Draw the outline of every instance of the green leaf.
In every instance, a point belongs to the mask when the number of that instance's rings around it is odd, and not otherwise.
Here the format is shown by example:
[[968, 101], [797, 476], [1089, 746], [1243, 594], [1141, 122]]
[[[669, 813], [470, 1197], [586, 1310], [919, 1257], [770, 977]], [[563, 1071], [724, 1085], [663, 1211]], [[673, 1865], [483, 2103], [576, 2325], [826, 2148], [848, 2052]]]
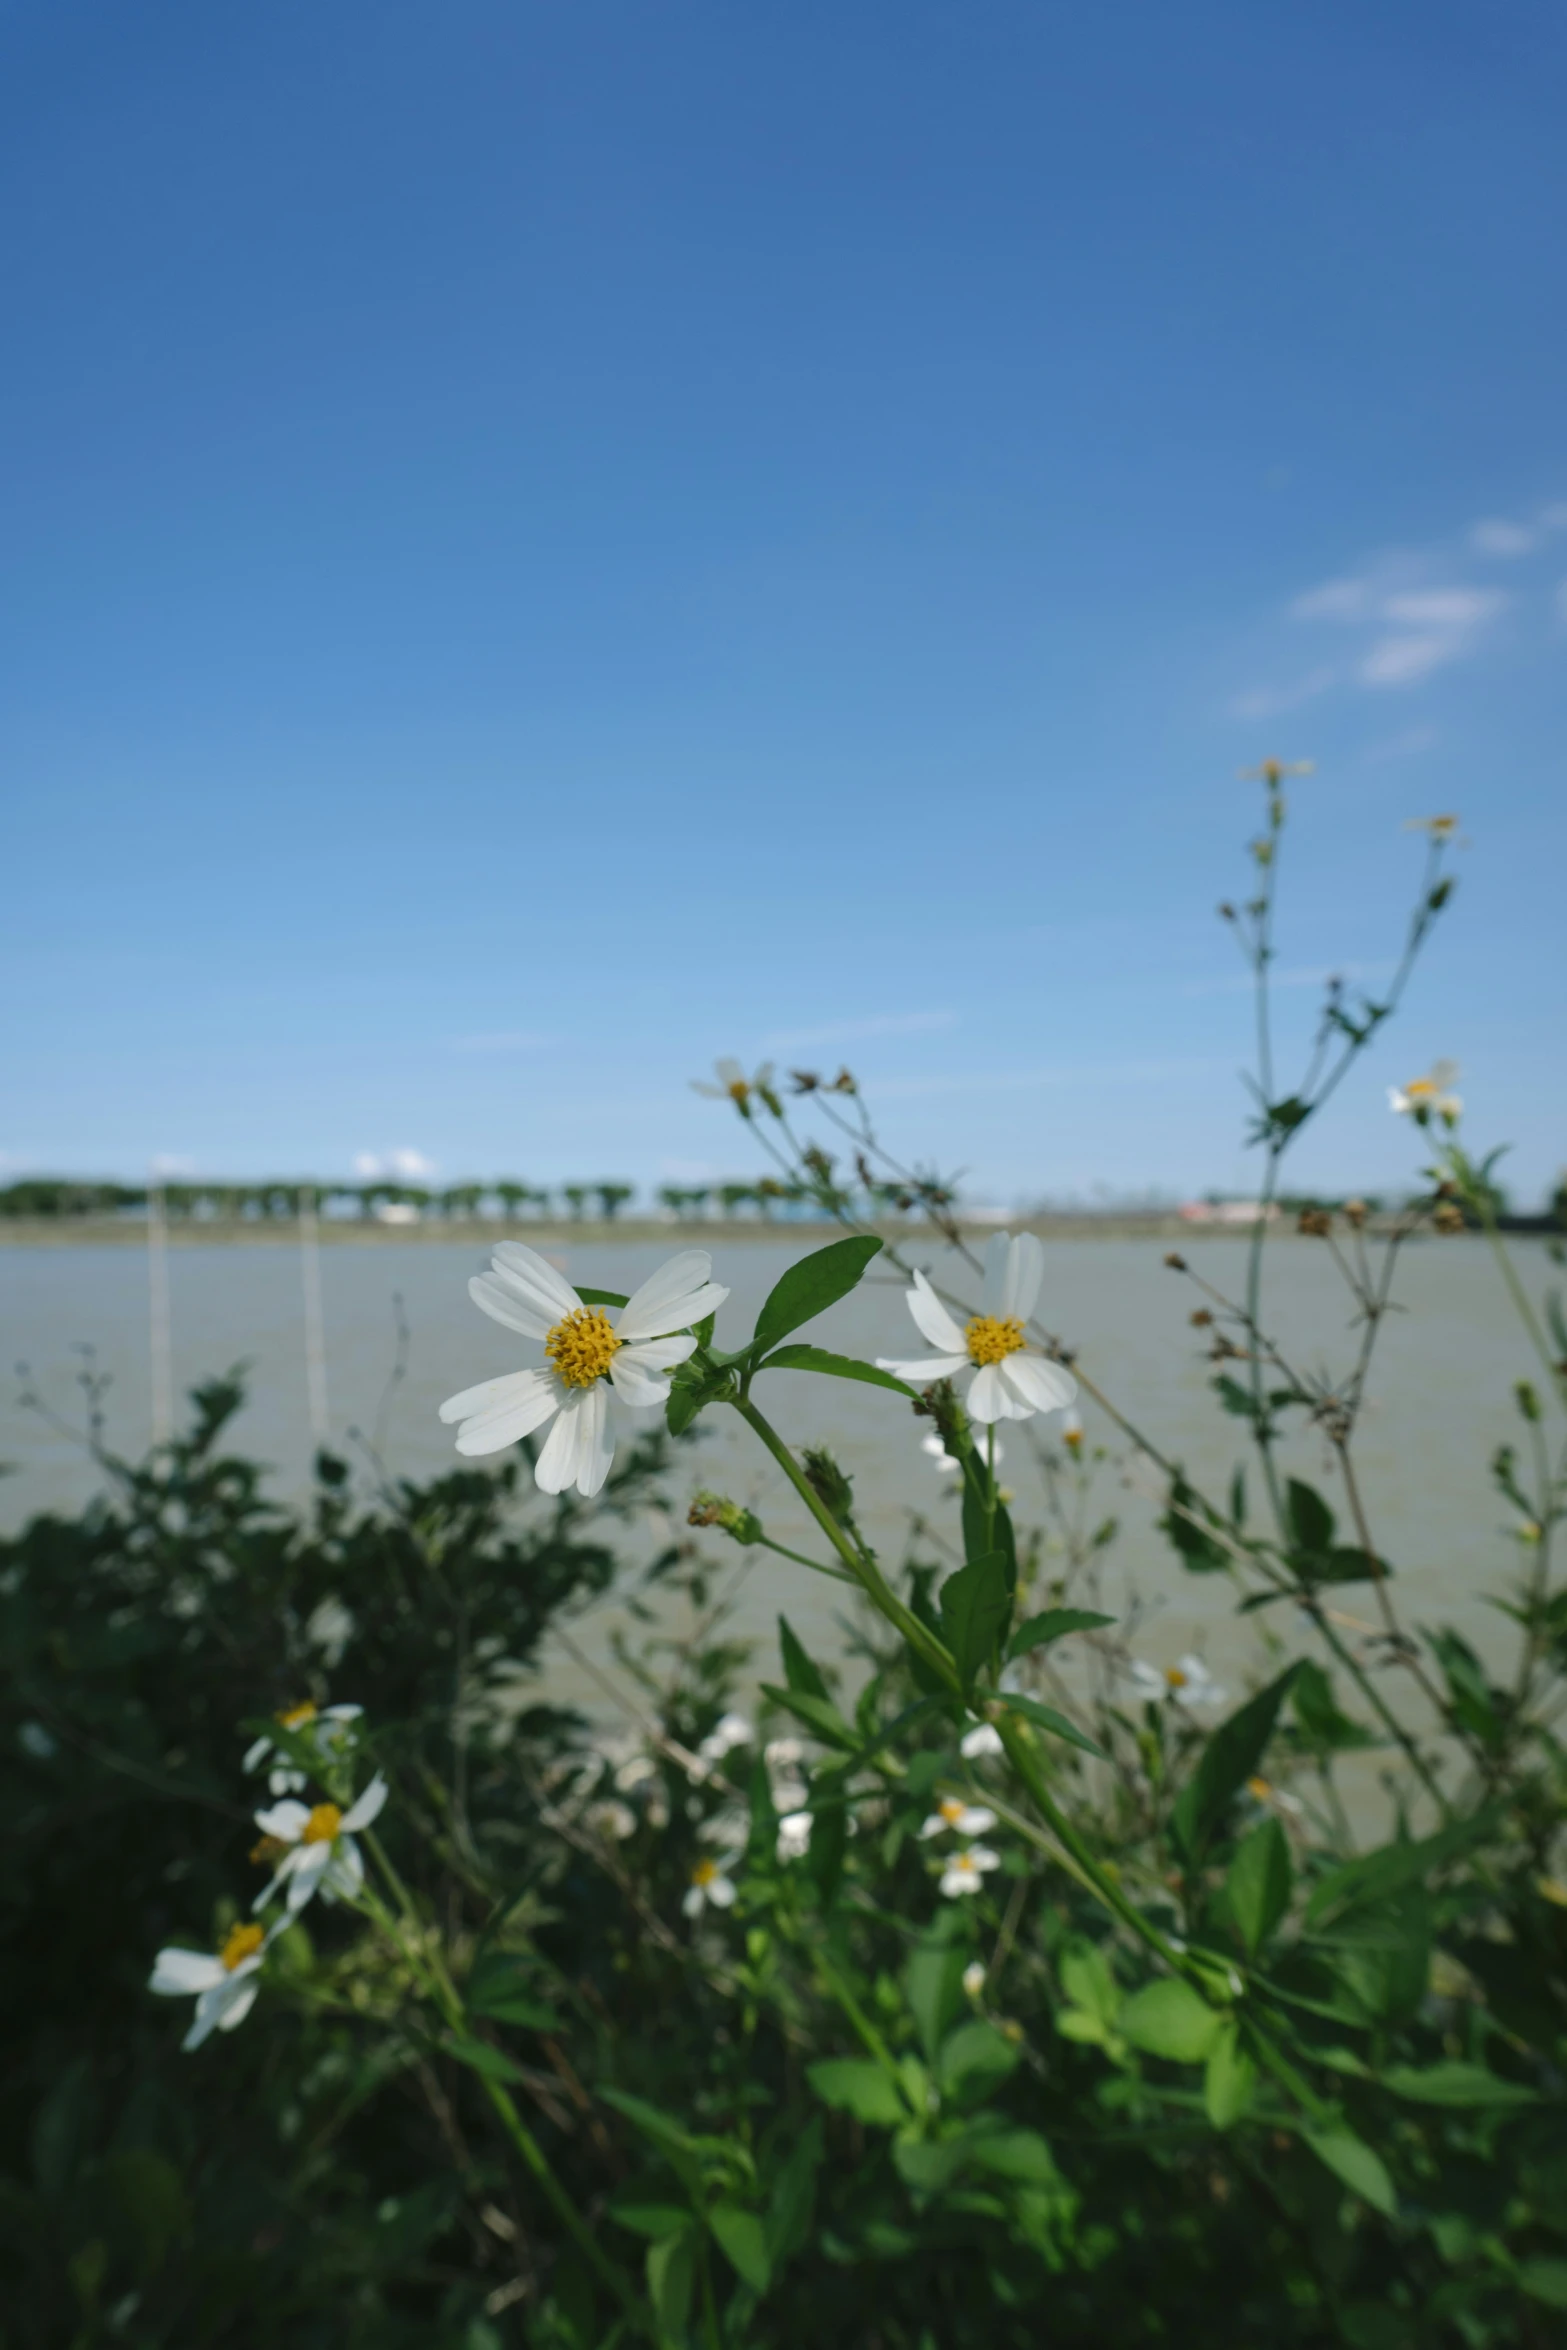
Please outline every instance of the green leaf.
[[626, 1295], [612, 1291], [575, 1284], [576, 1293], [584, 1303], [592, 1305], [606, 1305], [624, 1309], [629, 1301]]
[[159, 2270], [172, 2246], [188, 2233], [192, 2216], [180, 2173], [162, 2156], [146, 2148], [135, 2148], [111, 2155], [103, 2165], [103, 2179], [112, 2200], [137, 2240], [137, 2268], [144, 2279]]
[[764, 2223], [758, 2215], [733, 2204], [719, 2202], [706, 2212], [707, 2224], [737, 2275], [759, 2295], [767, 2293], [771, 2280], [771, 2266]]
[[1422, 1881], [1428, 1874], [1488, 1839], [1509, 1814], [1506, 1802], [1491, 1804], [1425, 1839], [1391, 1844], [1339, 1867], [1322, 1879], [1314, 1890], [1306, 1912], [1308, 1925], [1318, 1926], [1357, 1907], [1375, 1903], [1408, 1886]]
[[1257, 1772], [1284, 1699], [1292, 1685], [1299, 1667], [1293, 1664], [1227, 1721], [1209, 1738], [1196, 1771], [1173, 1808], [1170, 1821], [1171, 1841], [1188, 1867], [1196, 1865], [1240, 1788]]
[[1053, 1608], [1028, 1619], [1015, 1630], [1008, 1643], [1006, 1653], [1009, 1661], [1075, 1632], [1097, 1629], [1113, 1623], [1116, 1618], [1095, 1611], [1069, 1608]]
[[485, 2078], [502, 2083], [521, 2083], [526, 2077], [522, 2068], [511, 2058], [489, 2043], [472, 2036], [453, 2032], [442, 2044], [444, 2051]]
[[817, 1697], [808, 1692], [764, 1684], [761, 1693], [792, 1714], [825, 1742], [849, 1753], [857, 1752], [862, 1742], [847, 1722], [829, 1700]]
[[946, 1579], [939, 1592], [943, 1637], [954, 1658], [965, 1693], [971, 1689], [977, 1672], [990, 1662], [1011, 1614], [1012, 1599], [1006, 1561], [1001, 1551], [993, 1551], [960, 1568]]
[[1449, 2060], [1426, 2068], [1395, 2067], [1381, 2071], [1377, 2077], [1390, 2092], [1413, 2102], [1446, 2107], [1517, 2107], [1539, 2103], [1538, 2093], [1525, 2085], [1497, 2076], [1481, 2065]]
[[1523, 2292], [1551, 2308], [1567, 2311], [1567, 2260], [1550, 2257], [1538, 2257], [1521, 2262], [1517, 2272], [1517, 2283]]
[[606, 2087], [599, 2092], [604, 2102], [619, 2112], [659, 2149], [669, 2155], [689, 2158], [701, 2154], [701, 2142], [690, 2134], [675, 2118], [632, 2094]]
[[651, 2245], [645, 2260], [649, 2296], [658, 2324], [664, 2334], [677, 2340], [684, 2339], [691, 2306], [695, 2273], [696, 2229], [688, 2229]]
[[1172, 1976], [1152, 1982], [1131, 1996], [1121, 2008], [1117, 2022], [1118, 2032], [1140, 2051], [1177, 2062], [1192, 2063], [1204, 2061], [1212, 2047], [1223, 2020], [1184, 1979]]
[[[1178, 1475], [1171, 1486], [1166, 1512], [1158, 1522], [1188, 1571], [1198, 1574], [1230, 1570], [1234, 1563], [1229, 1551], [1206, 1532], [1201, 1524], [1192, 1522], [1206, 1515], [1192, 1488]], [[1249, 1414], [1250, 1402], [1247, 1397], [1245, 1408]]]
[[1294, 1875], [1286, 1836], [1277, 1820], [1270, 1817], [1241, 1843], [1230, 1866], [1225, 1886], [1229, 1907], [1249, 1955], [1254, 1959], [1288, 1909]]
[[1300, 1563], [1309, 1569], [1306, 1579], [1320, 1583], [1338, 1584], [1391, 1578], [1394, 1571], [1388, 1560], [1379, 1556], [1375, 1559], [1362, 1549], [1340, 1545]]
[[1085, 1940], [1078, 1940], [1066, 1945], [1058, 1961], [1058, 1971], [1064, 1992], [1076, 2007], [1091, 2014], [1108, 2027], [1114, 2024], [1121, 2008], [1122, 1996], [1105, 1953], [1099, 1946]]
[[778, 1349], [755, 1366], [757, 1371], [780, 1369], [806, 1371], [860, 1382], [888, 1389], [912, 1401], [916, 1399], [917, 1391], [895, 1375], [871, 1364], [807, 1344], [797, 1344]]
[[767, 2222], [767, 2244], [770, 2261], [775, 2271], [809, 2242], [815, 2194], [816, 2177], [823, 2155], [825, 2139], [821, 2117], [813, 2115], [803, 2132], [799, 2133], [775, 2182]]
[[1251, 2106], [1256, 2077], [1256, 2065], [1241, 2043], [1234, 2018], [1224, 2018], [1208, 2054], [1204, 2082], [1204, 2104], [1213, 2128], [1224, 2132], [1244, 2118]]
[[962, 2104], [978, 2103], [995, 2091], [1014, 2072], [1020, 2059], [1019, 2050], [990, 2023], [976, 2017], [959, 2025], [942, 2044], [937, 2065], [938, 2082], [943, 2094]]
[[660, 2242], [689, 2228], [692, 2216], [685, 2206], [615, 2199], [608, 2204], [609, 2215], [621, 2226], [652, 2241]]
[[1313, 1746], [1334, 1752], [1376, 1745], [1378, 1739], [1339, 1710], [1329, 1676], [1313, 1659], [1302, 1660], [1291, 1694], [1291, 1709], [1304, 1737]]
[[771, 1291], [759, 1314], [751, 1345], [753, 1353], [770, 1349], [788, 1333], [822, 1313], [856, 1287], [872, 1257], [883, 1247], [880, 1240], [869, 1236], [841, 1239], [819, 1250], [789, 1268]]
[[1038, 1727], [1087, 1753], [1103, 1759], [1103, 1749], [1091, 1738], [1055, 1709], [1034, 1698], [1018, 1693], [999, 1691], [995, 1700], [1007, 1710], [1020, 1716]]
[[1021, 2184], [1046, 2185], [1058, 2183], [1059, 2173], [1047, 2140], [1035, 2130], [1024, 2128], [981, 2129], [976, 2125], [967, 2138], [969, 2160], [974, 2166]]
[[1340, 2125], [1335, 2128], [1303, 2131], [1303, 2142], [1345, 2186], [1387, 2217], [1396, 2216], [1397, 2200], [1391, 2177], [1379, 2156], [1346, 2126]]
[[559, 2029], [560, 2018], [533, 1988], [533, 1971], [528, 1961], [504, 1952], [487, 1952], [478, 1959], [465, 1987], [465, 2002], [471, 2013], [541, 2031]]
[[1311, 1554], [1326, 1552], [1332, 1547], [1335, 1525], [1334, 1513], [1322, 1498], [1312, 1487], [1293, 1477], [1287, 1480], [1285, 1512], [1293, 1548], [1300, 1552]]
[[778, 1618], [779, 1641], [787, 1685], [792, 1692], [807, 1694], [831, 1705], [830, 1691], [822, 1673], [803, 1647], [786, 1618], [780, 1614]]
[[816, 2061], [806, 2068], [809, 2081], [822, 2102], [835, 2109], [848, 2112], [861, 2121], [888, 2126], [905, 2123], [911, 2117], [893, 2079], [876, 2063], [865, 2059], [837, 2058]]
[[918, 1944], [907, 1962], [904, 1974], [905, 1994], [925, 2056], [933, 2061], [943, 2038], [966, 2005], [962, 1982], [968, 1947], [959, 1936], [958, 1922], [949, 1908]]
[[979, 1559], [993, 1550], [1000, 1551], [1006, 1565], [1008, 1590], [1015, 1591], [1017, 1579], [1015, 1535], [1009, 1512], [999, 1498], [989, 1503], [989, 1471], [981, 1450], [974, 1447], [965, 1458], [961, 1502], [961, 1521], [964, 1553], [967, 1560]]

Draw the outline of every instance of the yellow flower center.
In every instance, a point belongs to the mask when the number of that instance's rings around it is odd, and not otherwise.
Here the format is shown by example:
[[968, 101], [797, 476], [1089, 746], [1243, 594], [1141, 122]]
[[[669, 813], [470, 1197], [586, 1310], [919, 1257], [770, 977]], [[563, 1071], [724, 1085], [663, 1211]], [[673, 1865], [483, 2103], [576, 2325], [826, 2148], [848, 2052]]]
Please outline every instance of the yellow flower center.
[[704, 1888], [715, 1880], [719, 1873], [717, 1864], [712, 1858], [702, 1858], [691, 1871], [691, 1882], [694, 1887]]
[[965, 1808], [961, 1800], [950, 1798], [940, 1800], [937, 1807], [940, 1816], [950, 1825], [955, 1825], [962, 1816]]
[[339, 1806], [329, 1802], [316, 1805], [311, 1810], [302, 1833], [301, 1842], [306, 1845], [333, 1842], [341, 1830], [343, 1814]]
[[254, 1923], [235, 1924], [230, 1931], [218, 1954], [223, 1967], [231, 1973], [262, 1947], [265, 1937], [263, 1927]]
[[1170, 1666], [1165, 1669], [1165, 1678], [1169, 1687], [1173, 1690], [1178, 1690], [1188, 1685], [1189, 1676], [1178, 1666]]
[[730, 1098], [743, 1107], [748, 1099], [751, 1088], [746, 1079], [740, 1078], [730, 1082], [727, 1089]]
[[1246, 1783], [1248, 1792], [1259, 1802], [1266, 1802], [1271, 1798], [1273, 1791], [1271, 1783], [1261, 1776], [1252, 1776]]
[[956, 1855], [951, 1865], [959, 1874], [978, 1875], [977, 1865], [970, 1851], [966, 1850]]
[[1025, 1341], [1022, 1322], [1015, 1318], [1000, 1318], [981, 1315], [970, 1320], [964, 1335], [971, 1362], [980, 1367], [995, 1364], [1024, 1349]]
[[1422, 1100], [1432, 1098], [1437, 1090], [1431, 1078], [1423, 1077], [1410, 1081], [1404, 1089], [1407, 1097], [1412, 1100]]
[[319, 1709], [313, 1701], [307, 1700], [277, 1715], [279, 1725], [288, 1730], [300, 1728], [316, 1718]]
[[545, 1353], [552, 1360], [563, 1383], [571, 1387], [588, 1388], [604, 1375], [622, 1344], [602, 1310], [584, 1306], [554, 1325], [545, 1341]]

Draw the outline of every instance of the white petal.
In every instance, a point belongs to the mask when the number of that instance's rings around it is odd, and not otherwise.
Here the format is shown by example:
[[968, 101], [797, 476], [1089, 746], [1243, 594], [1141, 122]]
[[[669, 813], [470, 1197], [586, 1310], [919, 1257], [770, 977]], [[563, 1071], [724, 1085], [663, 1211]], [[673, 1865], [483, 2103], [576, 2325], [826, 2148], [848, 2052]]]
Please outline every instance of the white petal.
[[696, 1918], [700, 1913], [704, 1904], [703, 1889], [698, 1885], [692, 1885], [684, 1896], [681, 1905], [684, 1914], [689, 1918]]
[[358, 1845], [351, 1836], [341, 1833], [333, 1848], [331, 1861], [322, 1878], [322, 1894], [350, 1901], [357, 1896], [364, 1883], [364, 1864]]
[[467, 1456], [481, 1456], [501, 1450], [533, 1432], [561, 1408], [566, 1391], [553, 1372], [541, 1371], [519, 1375], [531, 1383], [509, 1406], [480, 1415], [463, 1423], [456, 1441], [457, 1451]]
[[384, 1777], [378, 1772], [343, 1817], [339, 1833], [345, 1835], [368, 1828], [380, 1814], [387, 1800], [388, 1790]]
[[1005, 1358], [1000, 1366], [1003, 1375], [1031, 1412], [1045, 1412], [1062, 1409], [1073, 1401], [1077, 1391], [1075, 1380], [1063, 1367], [1042, 1357], [1021, 1352]]
[[628, 1343], [659, 1336], [687, 1327], [715, 1311], [729, 1293], [728, 1289], [710, 1282], [711, 1258], [706, 1250], [687, 1250], [670, 1259], [632, 1294], [617, 1323], [617, 1334]]
[[974, 1867], [982, 1872], [996, 1869], [1000, 1864], [999, 1856], [992, 1849], [977, 1845], [969, 1848], [967, 1857]]
[[956, 1824], [958, 1833], [966, 1835], [978, 1835], [995, 1826], [997, 1815], [986, 1806], [973, 1806], [965, 1809]]
[[516, 1293], [514, 1286], [490, 1272], [472, 1277], [468, 1284], [469, 1295], [480, 1310], [505, 1327], [533, 1339], [543, 1339], [553, 1325], [532, 1301]]
[[682, 1349], [672, 1358], [678, 1362], [695, 1349], [695, 1340], [687, 1338], [674, 1338], [621, 1348], [610, 1364], [609, 1377], [615, 1394], [628, 1409], [636, 1410], [664, 1404], [669, 1394], [669, 1384], [665, 1362], [658, 1359], [669, 1349]]
[[221, 1959], [212, 1954], [166, 1947], [158, 1953], [148, 1988], [154, 1992], [169, 1996], [199, 1994], [209, 1991], [226, 1978], [227, 1971]]
[[1043, 1246], [1035, 1235], [1026, 1233], [1014, 1237], [994, 1235], [986, 1252], [986, 1312], [997, 1317], [1027, 1320], [1037, 1302], [1044, 1266]]
[[583, 1301], [557, 1268], [524, 1244], [508, 1241], [499, 1244], [492, 1255], [492, 1266], [520, 1294], [526, 1295], [551, 1324], [579, 1310]]
[[223, 2005], [220, 2000], [220, 1987], [205, 1993], [198, 2001], [193, 2021], [182, 2042], [183, 2051], [192, 2052], [200, 2047], [220, 2021], [223, 2013]]
[[253, 1771], [272, 1750], [272, 1741], [268, 1736], [262, 1735], [256, 1739], [246, 1751], [241, 1764], [242, 1772], [247, 1773]]
[[992, 1723], [982, 1723], [966, 1733], [961, 1741], [960, 1750], [965, 1759], [977, 1759], [1001, 1754], [1005, 1751], [1000, 1735]]
[[331, 1860], [333, 1848], [329, 1842], [323, 1841], [301, 1849], [290, 1874], [286, 1899], [289, 1912], [295, 1916], [309, 1903]]
[[1000, 1317], [1004, 1311], [1002, 1302], [1005, 1292], [1012, 1237], [1003, 1231], [993, 1234], [986, 1248], [982, 1300], [982, 1311], [986, 1317]]
[[286, 1844], [297, 1844], [302, 1837], [310, 1816], [309, 1808], [296, 1800], [288, 1799], [255, 1814], [255, 1825], [266, 1835], [274, 1837]]
[[587, 1391], [581, 1419], [576, 1485], [583, 1498], [591, 1498], [600, 1491], [609, 1474], [615, 1452], [615, 1431], [610, 1419], [610, 1396], [601, 1384]]
[[1030, 1416], [1031, 1408], [1016, 1398], [1002, 1377], [1000, 1365], [990, 1364], [978, 1369], [968, 1392], [967, 1407], [971, 1418], [983, 1424]]
[[877, 1367], [891, 1372], [912, 1384], [928, 1383], [934, 1380], [955, 1375], [967, 1366], [968, 1358], [966, 1353], [908, 1361], [877, 1358]]
[[529, 1384], [541, 1375], [537, 1370], [523, 1370], [490, 1379], [455, 1394], [441, 1404], [438, 1415], [444, 1423], [450, 1424], [505, 1408], [513, 1398], [531, 1391]]
[[598, 1387], [595, 1381], [593, 1386], [574, 1386], [561, 1403], [559, 1417], [545, 1439], [545, 1450], [540, 1453], [533, 1479], [541, 1492], [564, 1492], [578, 1480], [578, 1460], [583, 1449], [583, 1417]]
[[363, 1706], [356, 1703], [337, 1703], [323, 1708], [319, 1717], [323, 1722], [334, 1720], [346, 1721], [362, 1717], [364, 1710]]
[[725, 1910], [732, 1905], [736, 1897], [735, 1886], [724, 1876], [718, 1876], [710, 1880], [706, 1888], [706, 1897], [713, 1906]]
[[236, 2029], [243, 2021], [253, 2007], [260, 1988], [259, 1980], [253, 1978], [242, 1983], [229, 2001], [225, 2003], [224, 2011], [218, 2018], [218, 2028], [226, 2032]]
[[963, 1330], [935, 1294], [926, 1276], [921, 1271], [915, 1271], [911, 1288], [906, 1294], [908, 1309], [922, 1335], [933, 1345], [947, 1352], [966, 1353], [966, 1343]]

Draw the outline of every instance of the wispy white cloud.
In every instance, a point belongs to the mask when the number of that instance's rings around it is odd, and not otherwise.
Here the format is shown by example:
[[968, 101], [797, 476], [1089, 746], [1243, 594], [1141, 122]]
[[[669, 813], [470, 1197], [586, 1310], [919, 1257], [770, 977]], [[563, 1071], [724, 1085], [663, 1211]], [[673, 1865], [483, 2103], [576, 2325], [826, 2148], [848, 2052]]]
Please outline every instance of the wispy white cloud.
[[802, 1029], [775, 1031], [763, 1039], [766, 1049], [787, 1052], [885, 1037], [948, 1033], [958, 1026], [958, 1014], [953, 1010], [870, 1016], [845, 1020]]
[[1506, 559], [1530, 553], [1537, 542], [1537, 533], [1528, 527], [1503, 519], [1488, 519], [1474, 525], [1469, 535], [1471, 548], [1483, 555]]
[[461, 1054], [513, 1054], [537, 1050], [551, 1041], [542, 1034], [525, 1031], [499, 1031], [466, 1035], [450, 1039], [450, 1049]]
[[1417, 725], [1406, 729], [1368, 748], [1363, 755], [1367, 763], [1380, 763], [1411, 757], [1434, 747], [1441, 740], [1441, 730], [1434, 725]]
[[1231, 713], [1238, 718], [1263, 719], [1289, 712], [1316, 698], [1333, 687], [1339, 680], [1339, 670], [1330, 666], [1319, 666], [1303, 676], [1283, 685], [1258, 687], [1235, 697], [1231, 704]]

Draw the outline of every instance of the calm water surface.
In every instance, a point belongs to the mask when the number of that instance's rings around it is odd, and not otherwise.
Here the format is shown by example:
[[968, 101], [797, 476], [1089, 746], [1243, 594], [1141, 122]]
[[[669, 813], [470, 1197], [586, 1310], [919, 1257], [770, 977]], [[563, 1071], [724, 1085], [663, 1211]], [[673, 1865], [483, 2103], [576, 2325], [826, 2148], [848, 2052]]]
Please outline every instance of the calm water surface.
[[[1510, 1385], [1531, 1366], [1483, 1244], [1459, 1240], [1411, 1247], [1399, 1280], [1404, 1309], [1385, 1328], [1358, 1458], [1374, 1535], [1396, 1568], [1405, 1622], [1453, 1621], [1494, 1651], [1499, 1619], [1484, 1603], [1517, 1567], [1486, 1469], [1494, 1446], [1517, 1436]], [[537, 1355], [476, 1311], [464, 1289], [487, 1249], [456, 1242], [329, 1246], [321, 1252], [334, 1441], [374, 1430], [392, 1470], [426, 1474], [454, 1458], [435, 1408], [446, 1395]], [[1049, 1241], [1041, 1312], [1118, 1404], [1200, 1480], [1221, 1483], [1239, 1453], [1238, 1426], [1217, 1409], [1190, 1314], [1193, 1290], [1163, 1266], [1161, 1241]], [[176, 1247], [169, 1256], [176, 1384], [244, 1363], [250, 1396], [234, 1431], [238, 1445], [273, 1465], [280, 1494], [302, 1490], [309, 1458], [299, 1258], [288, 1246]], [[135, 1453], [149, 1436], [146, 1260], [135, 1247], [0, 1248], [0, 1363], [28, 1365], [35, 1390], [64, 1422], [81, 1426], [81, 1347], [111, 1380], [106, 1405], [110, 1446]], [[885, 1392], [782, 1372], [761, 1384], [757, 1397], [788, 1437], [828, 1440], [854, 1474], [868, 1534], [888, 1558], [901, 1555], [912, 1510], [955, 1521], [956, 1506], [920, 1445], [923, 1424]], [[1148, 1615], [1138, 1645], [1159, 1663], [1194, 1645], [1237, 1682], [1258, 1666], [1257, 1618], [1238, 1625], [1228, 1578], [1184, 1575], [1154, 1525], [1158, 1505], [1106, 1465], [1096, 1515], [1113, 1508], [1126, 1530], [1117, 1554]], [[77, 1505], [97, 1481], [77, 1442], [19, 1405], [20, 1379], [9, 1377], [0, 1401], [0, 1512], [9, 1526], [40, 1508]], [[1354, 1346], [1349, 1305], [1323, 1248], [1290, 1239], [1273, 1248], [1268, 1323], [1301, 1365], [1344, 1366]], [[672, 1498], [679, 1516], [695, 1483], [714, 1484], [755, 1508], [776, 1538], [810, 1551], [816, 1538], [792, 1494], [733, 1414], [709, 1414], [701, 1447], [681, 1456]], [[826, 1649], [842, 1647], [837, 1587], [754, 1551], [738, 1622], [762, 1642], [758, 1677], [773, 1677], [772, 1621], [780, 1608]], [[923, 1352], [896, 1285], [871, 1282], [807, 1335], [859, 1356]], [[734, 1291], [719, 1317], [718, 1343], [735, 1345], [780, 1271], [809, 1244], [779, 1239], [725, 1247], [714, 1270]], [[609, 1242], [550, 1249], [573, 1280], [631, 1291], [670, 1250]], [[1244, 1277], [1242, 1241], [1182, 1243], [1190, 1264], [1233, 1296]], [[1005, 1473], [1025, 1517], [1038, 1490], [1024, 1442], [1008, 1435]], [[1317, 1439], [1293, 1443], [1286, 1465], [1320, 1482], [1336, 1502]], [[569, 1659], [548, 1667], [554, 1695], [598, 1703]], [[601, 1659], [622, 1612], [604, 1607], [580, 1635]], [[410, 1334], [405, 1378], [390, 1386], [399, 1298]], [[1109, 1425], [1085, 1402], [1088, 1441], [1114, 1441]], [[1346, 1594], [1350, 1612], [1370, 1609], [1370, 1593]]]

